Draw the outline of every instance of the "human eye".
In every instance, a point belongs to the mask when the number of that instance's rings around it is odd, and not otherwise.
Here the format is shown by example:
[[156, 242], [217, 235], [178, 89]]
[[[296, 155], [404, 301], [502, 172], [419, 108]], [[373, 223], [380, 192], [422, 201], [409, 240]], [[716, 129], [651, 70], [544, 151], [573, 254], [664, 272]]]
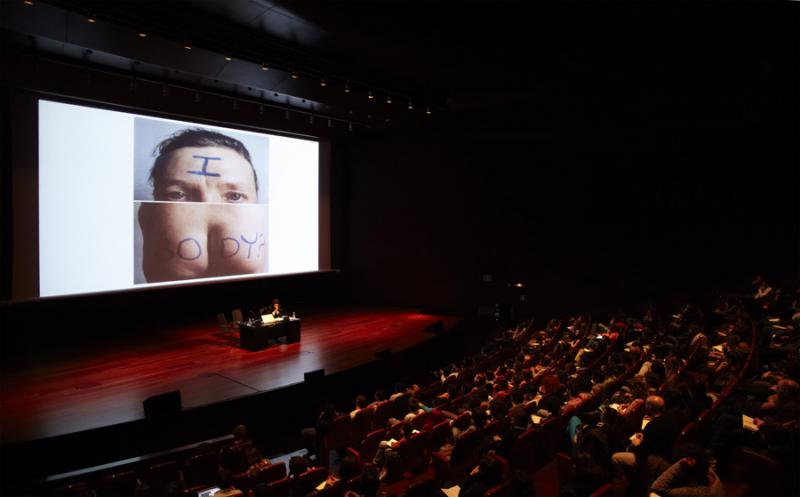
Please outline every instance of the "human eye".
[[166, 192], [166, 197], [168, 201], [185, 201], [187, 197], [186, 193], [180, 190], [172, 190]]
[[226, 202], [233, 203], [241, 203], [247, 200], [247, 195], [240, 192], [233, 191], [229, 191], [224, 194], [224, 198]]

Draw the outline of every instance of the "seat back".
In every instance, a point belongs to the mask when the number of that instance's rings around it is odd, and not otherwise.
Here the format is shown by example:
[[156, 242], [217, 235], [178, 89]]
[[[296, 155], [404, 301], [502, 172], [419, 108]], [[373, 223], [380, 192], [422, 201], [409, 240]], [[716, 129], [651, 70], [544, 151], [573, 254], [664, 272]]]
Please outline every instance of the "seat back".
[[428, 497], [438, 495], [441, 493], [436, 480], [433, 476], [429, 476], [414, 483], [409, 486], [402, 495], [404, 497]]
[[385, 437], [385, 429], [378, 429], [380, 430], [375, 430], [367, 434], [360, 446], [360, 451], [361, 460], [365, 462], [365, 463], [373, 461], [375, 454], [380, 443]]
[[404, 450], [399, 453], [404, 462], [407, 469], [412, 472], [417, 472], [428, 466], [430, 458], [428, 447], [430, 435], [430, 432], [420, 432], [411, 436], [404, 445]]
[[534, 451], [541, 440], [540, 432], [538, 428], [532, 428], [522, 433], [517, 439], [512, 449], [509, 462], [513, 470], [519, 470], [528, 471], [533, 468], [535, 459]]
[[328, 474], [327, 469], [323, 467], [316, 467], [310, 469], [303, 473], [297, 476], [294, 482], [292, 490], [292, 495], [297, 496], [304, 496], [312, 492], [315, 488], [318, 485], [327, 478]]
[[184, 478], [187, 487], [192, 487], [200, 485], [208, 485], [216, 481], [218, 477], [218, 457], [216, 452], [209, 452], [193, 456], [187, 459], [184, 471]]
[[381, 429], [385, 429], [388, 420], [392, 415], [392, 405], [389, 401], [385, 401], [376, 405], [374, 410], [373, 419], [373, 424], [372, 426], [374, 430]]
[[352, 444], [358, 446], [360, 443], [372, 429], [372, 424], [374, 413], [373, 409], [366, 408], [358, 411], [356, 413], [352, 419], [351, 425], [352, 429]]
[[249, 465], [245, 455], [248, 448], [252, 447], [252, 443], [248, 442], [243, 443], [236, 443], [223, 447], [220, 451], [220, 465], [230, 470], [235, 474], [243, 473], [248, 469]]
[[324, 436], [324, 448], [327, 450], [343, 448], [351, 445], [352, 441], [351, 419], [348, 413], [335, 418], [330, 424], [329, 427]]
[[180, 481], [181, 476], [180, 471], [180, 467], [176, 461], [167, 461], [149, 466], [145, 474], [145, 480], [156, 495], [162, 494], [166, 494], [167, 487], [170, 482], [175, 482]]
[[467, 432], [460, 437], [455, 442], [451, 456], [451, 464], [452, 466], [467, 464], [477, 461], [477, 457], [476, 455], [478, 446], [482, 440], [483, 433], [479, 430]]
[[287, 477], [267, 484], [266, 495], [272, 497], [283, 497], [291, 495], [291, 492], [293, 480]]
[[287, 476], [286, 466], [284, 462], [279, 462], [267, 466], [258, 470], [251, 478], [253, 487], [258, 483], [269, 484], [281, 480]]
[[452, 435], [450, 423], [447, 419], [435, 425], [431, 431], [431, 434], [429, 438], [429, 450], [433, 452], [437, 451], [448, 442]]
[[240, 322], [244, 320], [243, 315], [241, 309], [233, 309], [232, 312], [232, 318], [234, 322]]
[[99, 496], [120, 497], [129, 496], [133, 496], [136, 485], [136, 478], [133, 470], [119, 472], [103, 477], [99, 482], [97, 490]]

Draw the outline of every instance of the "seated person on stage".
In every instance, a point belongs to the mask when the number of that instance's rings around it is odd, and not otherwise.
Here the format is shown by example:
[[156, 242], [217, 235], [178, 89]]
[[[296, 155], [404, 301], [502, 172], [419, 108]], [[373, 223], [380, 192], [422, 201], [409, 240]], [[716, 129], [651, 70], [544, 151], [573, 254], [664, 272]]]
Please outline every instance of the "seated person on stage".
[[272, 304], [272, 308], [271, 313], [273, 317], [278, 318], [282, 317], [284, 313], [281, 305], [278, 299], [273, 299]]

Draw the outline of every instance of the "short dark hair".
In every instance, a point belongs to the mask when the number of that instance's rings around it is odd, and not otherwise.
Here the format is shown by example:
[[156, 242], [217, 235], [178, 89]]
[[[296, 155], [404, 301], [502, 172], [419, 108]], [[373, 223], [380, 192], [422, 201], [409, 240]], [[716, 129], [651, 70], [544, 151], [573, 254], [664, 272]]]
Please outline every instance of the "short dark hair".
[[256, 191], [258, 193], [258, 184], [257, 175], [249, 152], [242, 142], [236, 139], [217, 132], [199, 128], [187, 128], [176, 132], [163, 140], [155, 147], [153, 154], [156, 158], [150, 171], [149, 180], [154, 189], [157, 182], [161, 181], [167, 163], [173, 152], [179, 149], [189, 147], [219, 147], [228, 148], [238, 153], [250, 164], [253, 174]]

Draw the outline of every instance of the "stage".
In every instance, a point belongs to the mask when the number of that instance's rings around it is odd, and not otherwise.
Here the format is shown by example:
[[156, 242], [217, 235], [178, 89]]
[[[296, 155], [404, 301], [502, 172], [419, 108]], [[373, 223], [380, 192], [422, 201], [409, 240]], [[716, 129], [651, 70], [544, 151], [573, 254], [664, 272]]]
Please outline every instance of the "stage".
[[353, 309], [323, 310], [302, 316], [302, 338], [299, 343], [277, 345], [261, 351], [251, 352], [240, 348], [238, 332], [222, 332], [215, 322], [161, 331], [157, 335], [149, 334], [145, 342], [126, 337], [83, 353], [71, 353], [3, 374], [0, 404], [3, 445], [47, 438], [139, 420], [144, 417], [142, 401], [151, 396], [175, 390], [180, 390], [184, 410], [214, 404], [241, 397], [271, 391], [302, 382], [306, 372], [322, 369], [329, 375], [376, 361], [376, 353], [382, 350], [403, 351], [431, 339], [436, 334], [426, 331], [426, 326], [443, 320], [445, 333], [459, 323], [460, 318], [420, 313], [405, 309]]

